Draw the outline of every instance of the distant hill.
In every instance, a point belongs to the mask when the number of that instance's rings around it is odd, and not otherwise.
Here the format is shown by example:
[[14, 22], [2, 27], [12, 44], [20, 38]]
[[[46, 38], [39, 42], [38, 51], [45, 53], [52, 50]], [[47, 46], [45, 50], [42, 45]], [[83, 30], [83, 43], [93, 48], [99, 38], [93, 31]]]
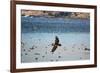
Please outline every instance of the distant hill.
[[70, 18], [88, 18], [89, 20], [90, 16], [89, 13], [75, 12], [66, 12], [52, 11], [44, 11], [30, 10], [22, 10], [21, 12], [22, 16], [37, 16], [50, 17], [57, 17]]

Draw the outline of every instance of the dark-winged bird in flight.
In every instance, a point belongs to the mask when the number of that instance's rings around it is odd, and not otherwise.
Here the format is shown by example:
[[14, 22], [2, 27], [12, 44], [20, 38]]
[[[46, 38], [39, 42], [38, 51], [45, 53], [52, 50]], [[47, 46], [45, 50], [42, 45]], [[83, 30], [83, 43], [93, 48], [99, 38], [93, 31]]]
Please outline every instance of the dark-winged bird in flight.
[[53, 52], [58, 48], [56, 47], [61, 46], [61, 44], [59, 44], [59, 39], [56, 35], [55, 39], [55, 43], [52, 44], [53, 48], [52, 48], [51, 52]]

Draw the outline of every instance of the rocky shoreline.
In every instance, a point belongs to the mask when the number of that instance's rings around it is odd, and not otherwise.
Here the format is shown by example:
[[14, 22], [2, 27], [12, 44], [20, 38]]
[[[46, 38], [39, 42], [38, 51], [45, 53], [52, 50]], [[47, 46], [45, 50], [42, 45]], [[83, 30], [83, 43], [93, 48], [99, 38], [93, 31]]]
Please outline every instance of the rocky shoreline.
[[89, 13], [75, 12], [65, 12], [51, 11], [43, 11], [29, 10], [22, 10], [21, 12], [22, 16], [31, 16], [38, 17], [36, 16], [41, 17], [43, 16], [44, 17], [52, 18], [50, 17], [55, 18], [60, 18], [58, 17], [67, 18], [72, 18], [76, 19], [74, 18], [85, 19], [89, 19], [90, 17]]

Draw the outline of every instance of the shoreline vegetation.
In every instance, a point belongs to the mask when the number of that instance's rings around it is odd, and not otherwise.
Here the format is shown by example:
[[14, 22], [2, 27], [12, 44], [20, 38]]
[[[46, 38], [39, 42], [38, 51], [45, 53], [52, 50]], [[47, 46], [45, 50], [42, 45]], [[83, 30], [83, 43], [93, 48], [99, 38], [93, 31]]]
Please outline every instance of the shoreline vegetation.
[[23, 16], [27, 16], [40, 17], [53, 18], [65, 18], [66, 20], [66, 18], [79, 19], [89, 19], [90, 18], [90, 14], [89, 13], [75, 12], [66, 12], [52, 11], [45, 11], [31, 10], [21, 10], [21, 15]]

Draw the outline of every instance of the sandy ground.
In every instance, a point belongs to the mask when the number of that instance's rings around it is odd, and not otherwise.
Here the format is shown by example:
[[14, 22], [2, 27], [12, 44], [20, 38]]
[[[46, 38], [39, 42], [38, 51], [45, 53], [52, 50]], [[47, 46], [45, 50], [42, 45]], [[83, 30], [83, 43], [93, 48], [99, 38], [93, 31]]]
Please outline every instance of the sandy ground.
[[[22, 33], [21, 46], [21, 62], [24, 63], [39, 62], [48, 62], [52, 61], [50, 62], [59, 61], [66, 61], [81, 60], [86, 60], [90, 59], [90, 37], [89, 33]], [[59, 46], [55, 52], [53, 54], [51, 51], [53, 47], [52, 44], [53, 43], [55, 42], [55, 36], [58, 36], [59, 38], [59, 40], [62, 45], [63, 46]]]

